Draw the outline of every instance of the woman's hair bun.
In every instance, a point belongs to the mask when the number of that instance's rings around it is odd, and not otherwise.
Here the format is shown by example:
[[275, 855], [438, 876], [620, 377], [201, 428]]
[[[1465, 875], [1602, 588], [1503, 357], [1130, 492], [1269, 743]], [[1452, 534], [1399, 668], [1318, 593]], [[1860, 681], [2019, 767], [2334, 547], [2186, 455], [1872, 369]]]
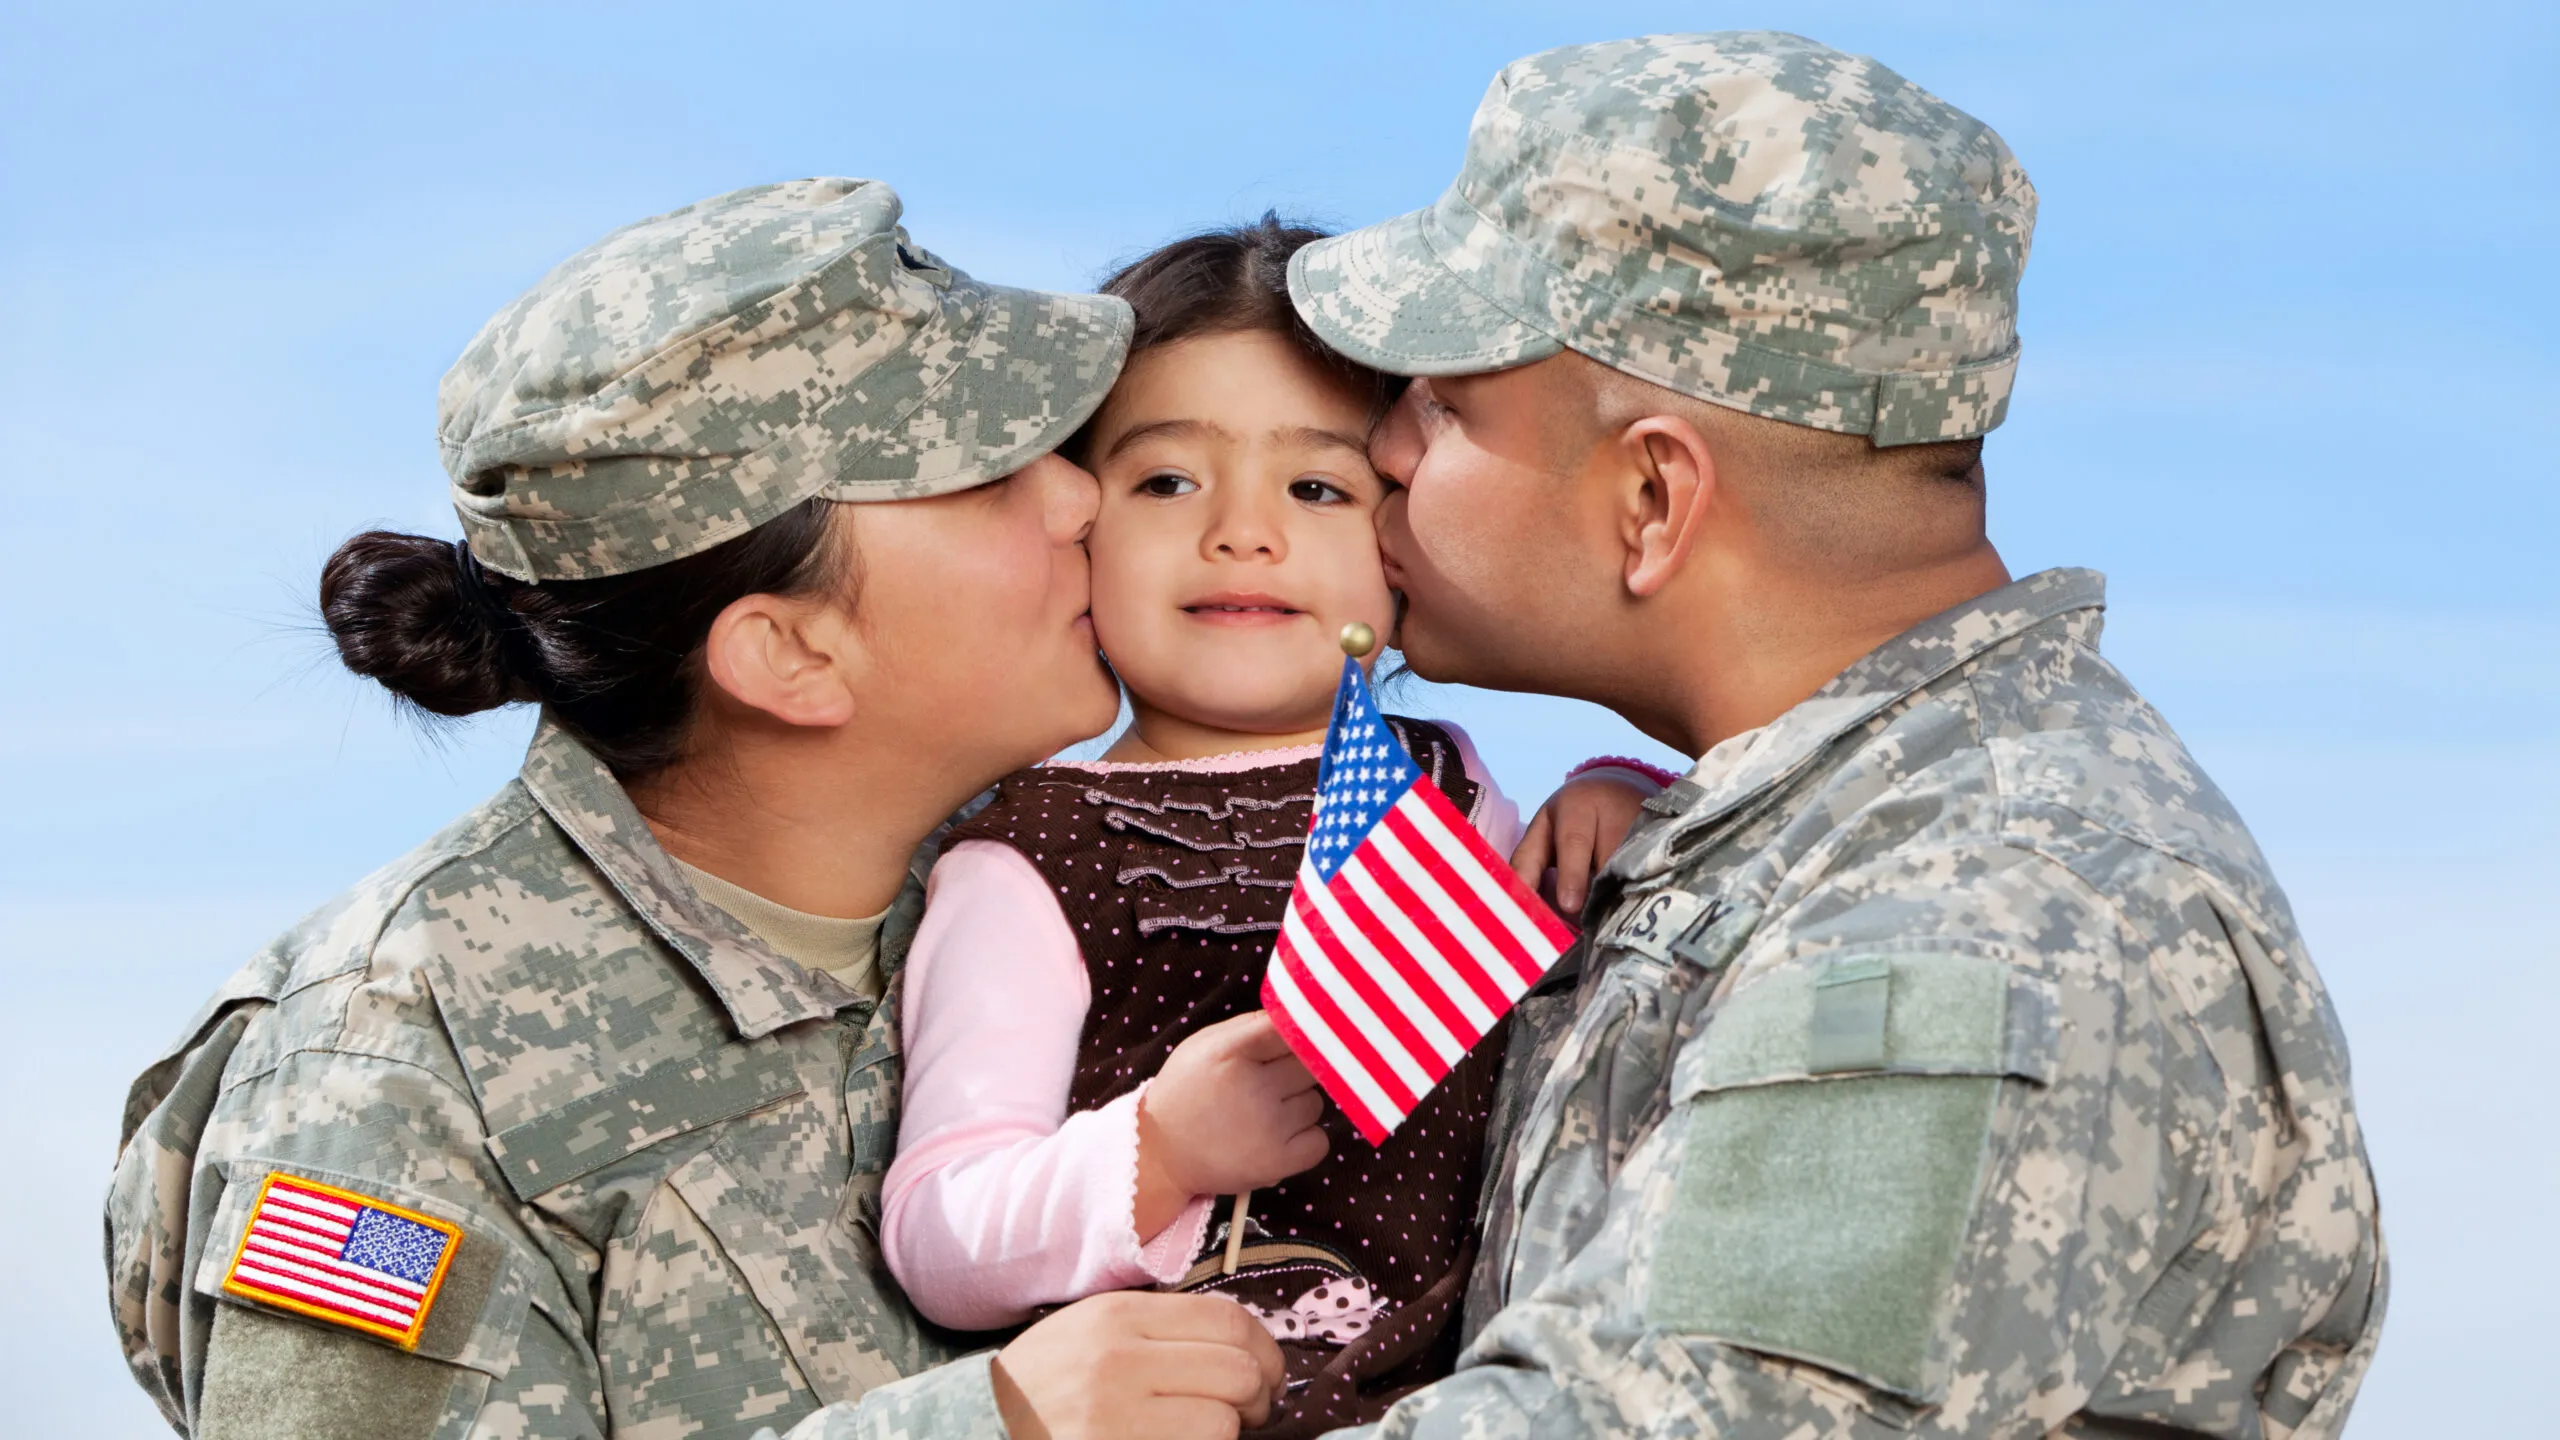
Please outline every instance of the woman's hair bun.
[[[430, 537], [370, 530], [343, 543], [327, 560], [320, 579], [320, 611], [341, 659], [350, 670], [381, 683], [401, 699], [435, 715], [458, 717], [537, 697], [511, 669], [500, 617], [465, 593], [455, 543]], [[507, 581], [487, 581], [493, 595]]]

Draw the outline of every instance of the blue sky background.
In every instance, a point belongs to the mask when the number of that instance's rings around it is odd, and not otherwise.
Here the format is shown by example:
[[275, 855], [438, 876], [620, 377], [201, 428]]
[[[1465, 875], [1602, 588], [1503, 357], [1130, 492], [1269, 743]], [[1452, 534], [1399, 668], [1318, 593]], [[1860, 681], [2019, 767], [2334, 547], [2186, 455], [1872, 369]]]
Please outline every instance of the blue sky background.
[[[1994, 532], [2014, 571], [2083, 563], [2113, 577], [2108, 649], [2163, 707], [2251, 820], [2289, 888], [2347, 1025], [2396, 1268], [2389, 1331], [2353, 1434], [2525, 1433], [2549, 1422], [2535, 1396], [2560, 1319], [2560, 1146], [2540, 1065], [2560, 1003], [2560, 766], [2553, 333], [2560, 31], [2550, 4], [1853, 4], [723, 5], [143, 6], [20, 2], [0, 42], [0, 613], [0, 924], [15, 952], [0, 970], [0, 1153], [13, 1163], [0, 1234], [0, 1389], [18, 1434], [163, 1434], [116, 1357], [99, 1275], [97, 1212], [123, 1087], [225, 975], [295, 916], [421, 838], [510, 774], [529, 722], [511, 714], [424, 738], [331, 664], [308, 609], [319, 560], [346, 534], [378, 521], [453, 534], [431, 438], [435, 381], [482, 321], [558, 259], [619, 223], [744, 184], [828, 172], [893, 180], [920, 239], [972, 272], [1015, 283], [1086, 287], [1117, 257], [1266, 207], [1351, 225], [1427, 203], [1450, 178], [1474, 102], [1500, 63], [1550, 45], [1666, 29], [1785, 27], [1880, 57], [2002, 131], [2043, 193], [2013, 418], [1989, 445]], [[1610, 717], [1563, 703], [1444, 691], [1413, 702], [1469, 724], [1512, 790], [1534, 797], [1581, 754], [1648, 747]]]

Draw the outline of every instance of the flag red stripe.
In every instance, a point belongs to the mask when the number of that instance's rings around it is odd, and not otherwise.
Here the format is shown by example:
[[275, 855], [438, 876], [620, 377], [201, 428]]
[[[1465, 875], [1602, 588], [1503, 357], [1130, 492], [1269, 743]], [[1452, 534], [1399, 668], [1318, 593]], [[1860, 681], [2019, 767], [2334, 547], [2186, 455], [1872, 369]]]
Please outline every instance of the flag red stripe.
[[268, 1204], [288, 1204], [317, 1213], [337, 1223], [350, 1224], [360, 1212], [360, 1207], [280, 1180], [268, 1189], [265, 1199]]
[[[1458, 847], [1477, 861], [1488, 883], [1484, 888], [1508, 898], [1535, 934], [1559, 953], [1574, 942], [1574, 934], [1532, 888], [1522, 882], [1503, 857], [1496, 854], [1466, 818], [1458, 813], [1446, 797], [1434, 788], [1425, 793], [1422, 800]], [[1535, 980], [1548, 966], [1541, 963], [1528, 978]], [[1517, 931], [1506, 925], [1506, 931], [1517, 937]]]
[[380, 1324], [403, 1326], [413, 1323], [416, 1317], [415, 1308], [380, 1305], [359, 1297], [349, 1298], [333, 1292], [337, 1288], [309, 1278], [244, 1262], [237, 1277], [245, 1283], [290, 1294], [307, 1303], [342, 1314]]
[[373, 1307], [361, 1307], [340, 1301], [305, 1279], [259, 1270], [245, 1264], [237, 1278], [243, 1283], [267, 1291], [282, 1292], [307, 1305], [336, 1314], [361, 1319], [371, 1324], [392, 1325], [403, 1323], [388, 1315], [375, 1313]]
[[[1328, 890], [1383, 958], [1432, 1012], [1463, 1053], [1483, 1033], [1449, 1000], [1445, 980], [1413, 956], [1395, 931], [1345, 877], [1355, 867], [1373, 883], [1385, 866], [1371, 866], [1365, 847], [1340, 868]], [[1436, 1080], [1447, 1075], [1454, 1063], [1438, 1054], [1436, 1047], [1427, 1050], [1416, 1045], [1414, 1053]], [[1393, 891], [1382, 885], [1391, 903], [1398, 903]], [[1456, 965], [1462, 976], [1469, 966]]]
[[1376, 862], [1364, 866], [1364, 871], [1386, 893], [1402, 915], [1434, 945], [1441, 959], [1469, 988], [1486, 1010], [1498, 1019], [1513, 1002], [1487, 973], [1473, 949], [1448, 929], [1434, 907], [1417, 894], [1395, 859], [1371, 847], [1367, 852]]
[[275, 1237], [253, 1227], [245, 1248], [264, 1251], [312, 1265], [335, 1265], [340, 1263], [338, 1253]]
[[287, 1274], [307, 1284], [396, 1313], [413, 1315], [419, 1307], [420, 1297], [388, 1293], [370, 1293], [363, 1280], [343, 1274], [340, 1267], [323, 1267], [285, 1257], [267, 1257], [256, 1259], [244, 1257], [243, 1265], [258, 1265], [275, 1273]]
[[[1262, 988], [1263, 1005], [1277, 1030], [1359, 1132], [1373, 1145], [1383, 1142], [1391, 1127], [1381, 1124], [1324, 1055], [1323, 1050], [1304, 1031], [1295, 1013], [1282, 1001], [1267, 975]], [[1274, 965], [1280, 964], [1281, 957], [1275, 952]]]
[[267, 1256], [242, 1256], [240, 1265], [249, 1268], [264, 1268], [272, 1273], [287, 1273], [302, 1284], [366, 1304], [401, 1317], [414, 1317], [417, 1312], [417, 1299], [389, 1299], [324, 1276], [314, 1276], [287, 1268]]
[[1320, 953], [1319, 941], [1305, 928], [1303, 901], [1318, 890], [1312, 884], [1293, 896], [1267, 978], [1276, 977], [1276, 989], [1305, 1036], [1312, 1042], [1364, 1112], [1390, 1129], [1403, 1110], [1323, 1018], [1306, 995], [1300, 977], [1313, 973], [1306, 957]]
[[[1522, 987], [1535, 982], [1570, 938], [1551, 918], [1546, 906], [1529, 894], [1507, 867], [1487, 862], [1491, 852], [1461, 817], [1453, 830], [1450, 819], [1456, 813], [1444, 804], [1434, 810], [1426, 799], [1422, 813], [1407, 815], [1442, 867], [1468, 881], [1470, 897], [1482, 908], [1483, 922], [1502, 941]], [[1524, 895], [1532, 902], [1523, 906]]]
[[[1362, 943], [1370, 947], [1366, 953], [1337, 931], [1335, 942], [1341, 949], [1345, 978], [1388, 1027], [1414, 1065], [1435, 1084], [1451, 1063], [1413, 1020], [1408, 1004], [1389, 993], [1380, 971], [1391, 971], [1410, 991], [1415, 985], [1410, 966], [1400, 966], [1393, 951], [1396, 941], [1337, 871], [1333, 882], [1324, 887], [1311, 906], [1317, 915], [1325, 914], [1323, 901], [1331, 901]], [[1436, 987], [1426, 975], [1414, 997], [1429, 1006], [1428, 996]], [[1452, 1040], [1465, 1032], [1461, 1027], [1451, 1030]]]
[[298, 1224], [320, 1233], [330, 1234], [342, 1238], [352, 1232], [352, 1221], [313, 1210], [270, 1195], [260, 1207], [261, 1212]]
[[[1338, 1002], [1300, 954], [1292, 946], [1289, 956], [1300, 991], [1364, 1071], [1402, 1112], [1409, 1113], [1419, 1098], [1377, 1051], [1370, 1035], [1350, 1023]], [[1347, 975], [1355, 971], [1340, 941], [1314, 906], [1293, 895], [1291, 905], [1300, 907], [1300, 920], [1334, 970]]]
[[256, 1221], [313, 1237], [316, 1243], [324, 1243], [333, 1249], [344, 1244], [351, 1233], [351, 1227], [341, 1227], [333, 1230], [320, 1227], [282, 1207], [267, 1205], [261, 1207]]
[[[1283, 970], [1297, 1001], [1283, 1006], [1291, 1031], [1310, 1041], [1308, 1050], [1299, 1053], [1317, 1057], [1310, 1069], [1321, 1063], [1333, 1079], [1326, 1091], [1365, 1134], [1373, 1127], [1381, 1138], [1401, 1120], [1404, 1111], [1396, 1108], [1394, 1097], [1379, 1081], [1370, 1065], [1362, 1062], [1338, 1021], [1325, 1018], [1324, 1007], [1308, 983], [1308, 973], [1297, 944], [1285, 942], [1275, 954], [1274, 965]], [[1358, 1072], [1357, 1081], [1365, 1081], [1387, 1107], [1380, 1109], [1353, 1078], [1336, 1067], [1338, 1063], [1305, 1029], [1310, 1019], [1330, 1036]], [[1312, 1013], [1301, 1016], [1299, 1006]]]
[[1542, 971], [1498, 917], [1492, 915], [1467, 878], [1456, 871], [1411, 818], [1399, 809], [1388, 811], [1383, 821], [1427, 877], [1465, 914], [1474, 928], [1482, 934], [1481, 944], [1467, 946], [1468, 953], [1496, 955], [1524, 977], [1531, 980]]

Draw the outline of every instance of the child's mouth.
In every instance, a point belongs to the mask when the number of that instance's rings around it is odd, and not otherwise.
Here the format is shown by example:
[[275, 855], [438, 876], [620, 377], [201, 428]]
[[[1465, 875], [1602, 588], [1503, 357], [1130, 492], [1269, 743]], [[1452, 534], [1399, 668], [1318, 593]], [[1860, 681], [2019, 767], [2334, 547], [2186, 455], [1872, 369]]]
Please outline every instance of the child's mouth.
[[1280, 623], [1299, 617], [1305, 612], [1273, 597], [1249, 594], [1216, 596], [1182, 606], [1186, 614], [1214, 624], [1247, 625]]

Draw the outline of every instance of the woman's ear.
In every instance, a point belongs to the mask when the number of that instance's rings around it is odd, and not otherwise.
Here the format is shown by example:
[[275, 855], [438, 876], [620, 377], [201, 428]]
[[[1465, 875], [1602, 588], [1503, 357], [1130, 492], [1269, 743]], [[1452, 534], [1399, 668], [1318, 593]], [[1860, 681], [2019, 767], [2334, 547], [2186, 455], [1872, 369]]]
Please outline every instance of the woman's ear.
[[816, 598], [793, 598], [759, 592], [735, 600], [715, 618], [705, 644], [706, 667], [713, 684], [737, 702], [794, 726], [834, 729], [851, 721], [855, 709], [852, 673], [857, 658], [849, 650], [858, 641], [837, 607]]
[[1620, 530], [1625, 549], [1624, 584], [1632, 595], [1645, 598], [1660, 592], [1684, 568], [1704, 528], [1717, 483], [1715, 460], [1702, 435], [1688, 420], [1672, 415], [1651, 415], [1630, 423], [1615, 441], [1627, 471], [1621, 501]]

